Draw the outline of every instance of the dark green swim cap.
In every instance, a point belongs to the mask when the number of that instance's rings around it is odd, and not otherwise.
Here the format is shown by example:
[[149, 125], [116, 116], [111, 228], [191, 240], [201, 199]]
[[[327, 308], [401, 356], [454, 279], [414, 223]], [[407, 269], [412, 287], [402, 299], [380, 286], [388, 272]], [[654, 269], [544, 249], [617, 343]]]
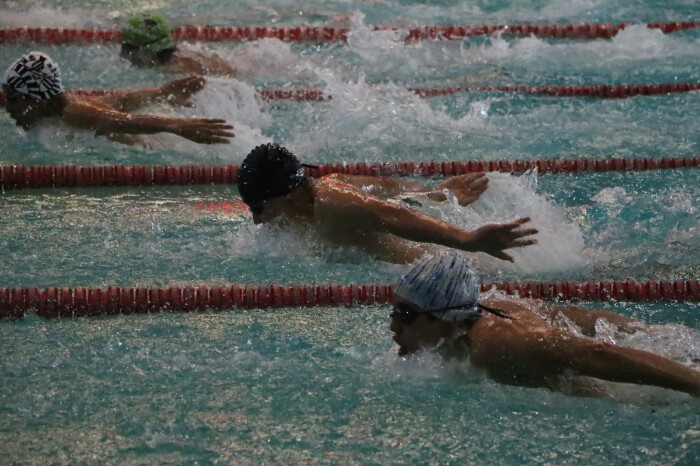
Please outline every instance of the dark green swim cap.
[[122, 29], [122, 42], [135, 47], [155, 53], [165, 50], [174, 48], [175, 44], [172, 38], [172, 28], [169, 22], [163, 17], [157, 14], [151, 13], [140, 13], [129, 19], [127, 26]]

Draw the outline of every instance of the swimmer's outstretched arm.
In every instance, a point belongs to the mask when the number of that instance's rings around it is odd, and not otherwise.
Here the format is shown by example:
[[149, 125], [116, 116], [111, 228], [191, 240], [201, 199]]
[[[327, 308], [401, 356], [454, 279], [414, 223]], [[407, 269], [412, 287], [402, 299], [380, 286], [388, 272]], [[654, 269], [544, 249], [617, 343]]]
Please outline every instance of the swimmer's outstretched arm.
[[184, 78], [170, 81], [157, 88], [128, 91], [122, 91], [116, 94], [104, 96], [94, 99], [101, 103], [120, 111], [129, 112], [137, 109], [156, 100], [163, 100], [184, 106], [193, 106], [189, 99], [191, 95], [201, 90], [207, 81], [203, 78], [198, 76], [189, 76]]
[[548, 359], [578, 374], [618, 382], [652, 385], [684, 392], [696, 396], [700, 396], [700, 372], [669, 359], [649, 352], [617, 346], [583, 337], [558, 336], [542, 342], [532, 342], [543, 347], [538, 356], [541, 364], [546, 364]]
[[557, 329], [534, 328], [516, 321], [494, 320], [488, 325], [475, 326], [470, 334], [469, 359], [475, 366], [483, 368], [495, 379], [510, 383], [522, 376], [545, 376], [563, 374], [586, 376], [610, 381], [651, 385], [684, 392], [700, 397], [700, 372], [669, 359], [649, 352], [613, 345], [586, 337], [577, 337]]
[[450, 190], [456, 197], [461, 206], [465, 206], [475, 201], [487, 189], [488, 179], [483, 171], [451, 177], [434, 188], [424, 186], [418, 183], [399, 178], [377, 177], [354, 175], [334, 174], [327, 177], [342, 185], [348, 185], [367, 193], [384, 199], [408, 193], [426, 194], [430, 199], [441, 202], [447, 200], [444, 190]]
[[69, 94], [67, 104], [63, 111], [62, 118], [68, 123], [78, 127], [95, 130], [99, 134], [107, 135], [113, 133], [136, 134], [152, 134], [162, 132], [166, 132], [178, 135], [196, 142], [205, 144], [230, 143], [227, 138], [235, 136], [230, 130], [234, 126], [226, 124], [226, 120], [197, 118], [185, 118], [181, 119], [150, 115], [137, 115], [121, 112], [88, 99], [81, 99]]
[[315, 186], [316, 198], [314, 206], [314, 214], [317, 220], [328, 225], [352, 225], [355, 230], [370, 232], [389, 233], [411, 241], [437, 244], [466, 251], [481, 251], [504, 260], [513, 261], [512, 257], [503, 250], [535, 244], [536, 240], [529, 237], [537, 233], [537, 229], [519, 229], [523, 225], [528, 222], [530, 218], [522, 218], [508, 224], [489, 224], [473, 231], [467, 231], [443, 221], [414, 210], [361, 193], [340, 188], [327, 181], [320, 180]]

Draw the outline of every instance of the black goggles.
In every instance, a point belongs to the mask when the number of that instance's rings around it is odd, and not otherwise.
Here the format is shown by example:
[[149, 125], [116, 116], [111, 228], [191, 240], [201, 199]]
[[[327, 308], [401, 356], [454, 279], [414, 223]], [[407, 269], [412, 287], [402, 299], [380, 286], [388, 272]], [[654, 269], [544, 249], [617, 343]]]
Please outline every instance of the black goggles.
[[[434, 318], [431, 313], [435, 311], [426, 311], [420, 312], [413, 309], [405, 304], [402, 303], [394, 305], [393, 311], [392, 311], [388, 317], [397, 319], [402, 325], [410, 325], [416, 320], [419, 314], [427, 314]], [[488, 312], [505, 319], [515, 320], [515, 319], [497, 309], [477, 303], [477, 309]], [[464, 309], [464, 306], [455, 306], [441, 309], [441, 311]]]
[[25, 100], [26, 96], [9, 88], [10, 87], [4, 84], [2, 86], [4, 97], [5, 102], [11, 104], [23, 100]]
[[393, 319], [397, 319], [402, 325], [409, 325], [415, 321], [419, 313], [408, 306], [404, 304], [395, 304], [393, 310], [388, 317]]

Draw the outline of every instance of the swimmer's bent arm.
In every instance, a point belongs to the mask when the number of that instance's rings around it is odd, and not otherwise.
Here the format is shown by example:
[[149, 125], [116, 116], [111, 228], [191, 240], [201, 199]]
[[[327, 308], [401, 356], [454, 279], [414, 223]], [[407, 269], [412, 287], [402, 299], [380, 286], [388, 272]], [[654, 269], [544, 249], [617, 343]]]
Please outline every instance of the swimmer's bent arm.
[[559, 312], [563, 314], [579, 327], [584, 335], [593, 336], [596, 334], [595, 326], [598, 319], [604, 319], [608, 322], [617, 326], [620, 331], [631, 333], [648, 327], [644, 322], [638, 321], [616, 313], [597, 309], [591, 309], [578, 306], [568, 306], [543, 303], [543, 310], [549, 314], [550, 318], [554, 319]]
[[488, 182], [484, 172], [477, 172], [451, 177], [434, 188], [426, 187], [421, 184], [398, 178], [378, 177], [355, 175], [334, 174], [328, 177], [339, 184], [348, 185], [367, 193], [382, 198], [388, 198], [408, 193], [424, 194], [431, 199], [440, 202], [447, 200], [445, 190], [451, 191], [461, 205], [465, 206], [475, 201], [486, 190]]
[[399, 178], [377, 177], [357, 175], [333, 174], [326, 177], [335, 182], [341, 187], [350, 186], [377, 197], [384, 198], [388, 198], [407, 193], [426, 193], [431, 189], [420, 184]]
[[320, 221], [335, 225], [352, 225], [356, 230], [389, 233], [411, 241], [437, 244], [466, 251], [481, 251], [502, 259], [512, 261], [513, 259], [504, 249], [535, 244], [535, 240], [527, 237], [537, 233], [536, 229], [517, 229], [530, 219], [525, 217], [507, 224], [490, 224], [473, 231], [466, 231], [441, 220], [402, 206], [366, 195], [332, 186], [329, 182], [317, 183], [316, 193], [315, 214]]
[[157, 88], [121, 91], [115, 94], [108, 95], [97, 98], [96, 100], [105, 105], [113, 108], [117, 110], [127, 112], [135, 110], [147, 104], [157, 100], [168, 100], [180, 105], [189, 106], [193, 105], [188, 100], [191, 95], [201, 90], [206, 82], [204, 78], [197, 76], [188, 76], [188, 77], [172, 80]]
[[233, 132], [227, 131], [233, 128], [223, 120], [214, 119], [192, 118], [181, 119], [150, 115], [137, 115], [121, 112], [85, 99], [80, 99], [70, 96], [62, 116], [66, 122], [78, 127], [95, 130], [99, 134], [125, 133], [130, 134], [152, 134], [162, 132], [172, 133], [199, 143], [211, 144], [218, 143], [229, 143], [227, 137], [233, 137]]

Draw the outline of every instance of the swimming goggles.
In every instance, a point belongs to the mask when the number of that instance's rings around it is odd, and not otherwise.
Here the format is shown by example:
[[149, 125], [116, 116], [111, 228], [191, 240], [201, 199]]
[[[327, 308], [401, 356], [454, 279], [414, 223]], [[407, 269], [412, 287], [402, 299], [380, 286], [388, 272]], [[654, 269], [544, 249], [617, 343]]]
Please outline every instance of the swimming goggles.
[[[392, 311], [388, 317], [397, 319], [402, 325], [410, 325], [415, 321], [419, 314], [431, 314], [438, 311], [444, 311], [461, 309], [465, 309], [465, 306], [455, 306], [433, 311], [424, 311], [420, 312], [413, 309], [405, 304], [402, 303], [394, 305], [393, 311]], [[481, 314], [479, 311], [486, 311], [499, 317], [511, 320], [515, 320], [514, 318], [497, 309], [477, 303], [478, 313], [475, 313], [475, 317]]]

